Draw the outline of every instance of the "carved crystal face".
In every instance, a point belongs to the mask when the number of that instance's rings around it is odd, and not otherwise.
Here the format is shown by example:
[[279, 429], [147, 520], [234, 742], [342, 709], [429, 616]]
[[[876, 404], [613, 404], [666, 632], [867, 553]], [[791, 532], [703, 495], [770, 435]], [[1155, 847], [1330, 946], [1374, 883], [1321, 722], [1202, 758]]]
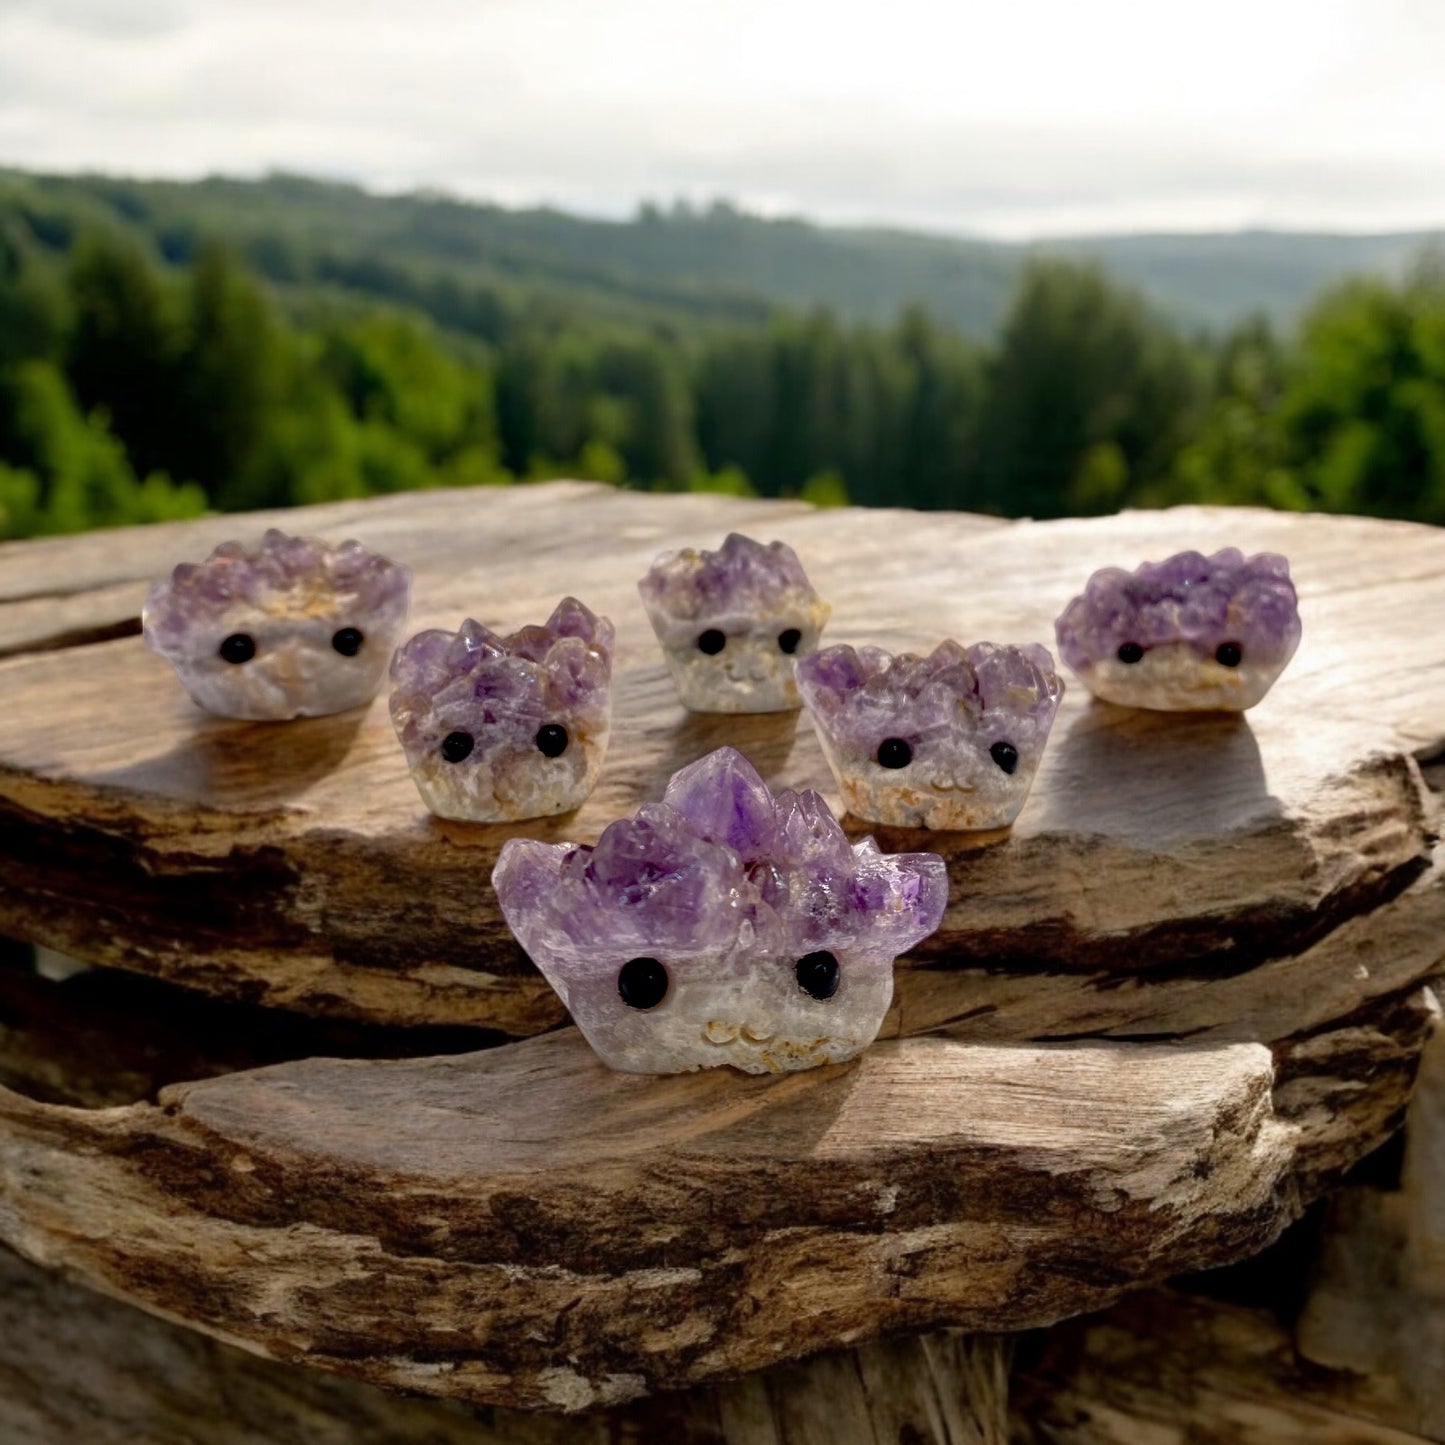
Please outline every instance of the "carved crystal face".
[[428, 808], [441, 817], [472, 821], [509, 821], [554, 815], [578, 807], [596, 785], [609, 739], [614, 629], [570, 596], [560, 603], [546, 623], [503, 637], [468, 619], [456, 634], [437, 629], [415, 635], [396, 655], [392, 670], [391, 714], [414, 780]]
[[1035, 645], [1020, 647], [980, 643], [966, 648], [947, 640], [926, 657], [907, 654], [893, 656], [879, 648], [830, 647], [798, 662], [797, 677], [805, 704], [849, 812], [857, 817], [896, 826], [962, 830], [997, 828], [1011, 824], [1023, 806], [1038, 767], [1064, 689], [1046, 649]]
[[1208, 557], [1194, 551], [1177, 554], [1160, 563], [1146, 563], [1131, 574], [1115, 567], [1098, 571], [1055, 623], [1061, 655], [1095, 696], [1121, 705], [1169, 711], [1243, 710], [1259, 703], [1292, 657], [1302, 635], [1296, 595], [1286, 558], [1265, 552], [1248, 558], [1232, 547]]
[[776, 541], [765, 546], [738, 534], [729, 534], [718, 552], [686, 550], [661, 555], [638, 586], [683, 705], [693, 711], [736, 713], [785, 711], [801, 705], [793, 676], [793, 660], [815, 650], [831, 609], [812, 588], [793, 549]]
[[744, 757], [724, 747], [677, 773], [661, 800], [608, 827], [595, 847], [509, 839], [492, 876], [504, 914], [517, 938], [562, 998], [589, 1042], [613, 1069], [667, 1074], [726, 1064], [751, 1073], [790, 1071], [851, 1058], [875, 1038], [891, 999], [893, 960], [937, 928], [947, 900], [946, 866], [934, 854], [882, 855], [871, 839], [852, 846], [816, 792], [773, 795]]
[[171, 578], [152, 587], [143, 611], [143, 634], [148, 645], [170, 661], [193, 700], [207, 711], [236, 719], [280, 720], [339, 712], [368, 703], [380, 688], [408, 611], [410, 572], [350, 540], [337, 546], [312, 539], [290, 537], [272, 528], [254, 552], [233, 541], [218, 547], [204, 563], [178, 565]]

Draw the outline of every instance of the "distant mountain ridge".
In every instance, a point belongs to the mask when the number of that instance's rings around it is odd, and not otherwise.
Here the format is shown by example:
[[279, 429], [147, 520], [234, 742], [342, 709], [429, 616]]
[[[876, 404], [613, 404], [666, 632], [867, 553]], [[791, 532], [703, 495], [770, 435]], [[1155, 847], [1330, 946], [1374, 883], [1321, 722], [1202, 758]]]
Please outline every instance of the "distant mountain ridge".
[[1019, 270], [1032, 255], [1094, 259], [1116, 278], [1141, 289], [1162, 312], [1181, 325], [1219, 330], [1257, 311], [1288, 325], [1321, 287], [1356, 273], [1397, 277], [1424, 248], [1445, 243], [1445, 230], [1365, 235], [1248, 231], [1226, 234], [1120, 235], [1010, 244], [873, 227], [832, 227], [801, 220], [760, 218], [720, 202], [706, 208], [644, 206], [632, 221], [601, 221], [546, 208], [515, 210], [424, 192], [384, 197], [351, 185], [280, 174], [260, 180], [143, 181], [97, 176], [47, 176], [0, 169], [0, 218], [19, 215], [44, 244], [63, 250], [71, 231], [90, 220], [137, 230], [170, 261], [186, 261], [206, 239], [222, 238], [280, 287], [319, 284], [421, 305], [440, 321], [486, 337], [488, 295], [522, 296], [531, 303], [665, 325], [756, 322], [773, 309], [826, 307], [851, 320], [888, 323], [910, 304], [921, 304], [940, 322], [983, 339], [993, 335], [1004, 317]]

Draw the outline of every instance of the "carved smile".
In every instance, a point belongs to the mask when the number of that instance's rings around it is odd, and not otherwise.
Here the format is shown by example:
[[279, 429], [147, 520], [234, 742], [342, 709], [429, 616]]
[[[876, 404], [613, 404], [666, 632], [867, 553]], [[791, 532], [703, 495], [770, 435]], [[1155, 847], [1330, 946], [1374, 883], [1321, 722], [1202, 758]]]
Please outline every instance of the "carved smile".
[[763, 1031], [748, 1025], [741, 1026], [721, 1020], [711, 1019], [705, 1025], [701, 1032], [702, 1039], [709, 1044], [720, 1047], [724, 1047], [741, 1041], [748, 1044], [763, 1045], [775, 1039], [775, 1031]]

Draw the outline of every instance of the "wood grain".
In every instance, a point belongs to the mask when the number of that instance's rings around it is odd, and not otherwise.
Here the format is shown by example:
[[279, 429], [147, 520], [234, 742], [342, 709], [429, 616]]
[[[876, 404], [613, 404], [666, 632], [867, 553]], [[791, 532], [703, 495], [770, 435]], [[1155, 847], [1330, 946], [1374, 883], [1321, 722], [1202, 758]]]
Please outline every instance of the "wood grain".
[[1023, 1360], [1012, 1377], [1012, 1439], [1020, 1445], [1294, 1445], [1422, 1445], [1441, 1436], [1422, 1431], [1414, 1411], [1389, 1379], [1321, 1368], [1298, 1356], [1289, 1332], [1272, 1312], [1190, 1295], [1161, 1292], [1135, 1295], [1101, 1316], [1069, 1322], [1037, 1341], [1037, 1357]]
[[521, 1412], [412, 1397], [255, 1356], [84, 1290], [0, 1250], [0, 1437], [9, 1445], [398, 1445], [402, 1441], [443, 1445], [793, 1445], [1004, 1445], [1007, 1437], [1003, 1341], [943, 1334], [883, 1342], [702, 1391], [667, 1395], [581, 1416]]
[[1382, 1379], [1403, 1398], [1419, 1431], [1435, 1440], [1445, 1439], [1445, 1028], [1436, 1027], [1424, 1051], [1407, 1117], [1405, 1163], [1398, 1191], [1358, 1186], [1343, 1191], [1330, 1202], [1319, 1264], [1297, 1331], [1301, 1353], [1319, 1364]]
[[389, 1063], [310, 1060], [169, 1089], [158, 1106], [79, 1111], [0, 1092], [0, 1235], [21, 1252], [96, 1287], [262, 1352], [379, 1383], [491, 1403], [562, 1410], [617, 1403], [651, 1390], [693, 1386], [901, 1331], [1016, 1329], [1106, 1303], [1131, 1284], [1247, 1254], [1270, 1240], [1299, 1207], [1291, 1169], [1299, 1130], [1272, 1115], [1270, 1054], [1260, 1046], [971, 1046], [936, 1038], [883, 1043], [855, 1062], [776, 1080], [711, 1073], [654, 1080], [609, 1073], [571, 1030], [475, 1055]]
[[[928, 1420], [938, 1439], [987, 1438], [998, 1392], [970, 1388], [978, 1418], [939, 1415], [948, 1383], [998, 1356], [935, 1331], [1021, 1329], [1101, 1306], [1140, 1283], [1249, 1256], [1401, 1122], [1445, 967], [1445, 860], [1436, 850], [1445, 717], [1445, 636], [1420, 622], [1445, 608], [1445, 535], [1391, 523], [1198, 510], [1042, 525], [633, 494], [562, 484], [337, 505], [284, 523], [363, 538], [416, 567], [419, 625], [538, 620], [565, 589], [615, 617], [620, 637], [617, 741], [597, 794], [573, 817], [511, 829], [437, 823], [420, 809], [380, 702], [356, 715], [273, 727], [201, 718], [162, 664], [125, 633], [147, 578], [259, 518], [1, 548], [0, 926], [79, 956], [236, 1000], [392, 1028], [463, 1025], [527, 1036], [561, 1022], [557, 1001], [503, 932], [486, 877], [508, 834], [586, 839], [660, 789], [673, 769], [723, 741], [742, 746], [774, 785], [831, 787], [810, 730], [796, 718], [690, 718], [677, 707], [632, 587], [654, 551], [740, 529], [793, 542], [835, 610], [830, 639], [923, 648], [943, 637], [1048, 640], [1053, 615], [1096, 565], [1230, 544], [1288, 552], [1302, 588], [1306, 643], [1271, 697], [1246, 719], [1148, 717], [1068, 697], [1033, 797], [1011, 833], [981, 837], [882, 831], [885, 848], [934, 847], [948, 857], [954, 897], [941, 932], [901, 966], [889, 1038], [853, 1064], [772, 1081], [729, 1072], [655, 1081], [608, 1074], [570, 1029], [475, 1054], [394, 1062], [309, 1059], [167, 1088], [156, 1101], [85, 1111], [48, 1100], [132, 1098], [167, 1078], [163, 1064], [96, 1045], [91, 1071], [57, 1045], [52, 1011], [0, 1030], [0, 1074], [44, 1097], [0, 1091], [0, 1240], [89, 1284], [254, 1350], [376, 1383], [525, 1409], [593, 1409], [849, 1348], [856, 1353], [714, 1396], [715, 1417], [779, 1442], [812, 1439], [831, 1399], [852, 1398], [878, 1438]], [[228, 1042], [217, 1066], [246, 1061]]]
[[28, 949], [0, 942], [0, 1084], [46, 1102], [101, 1107], [153, 1100], [163, 1086], [311, 1056], [379, 1059], [472, 1052], [499, 1042], [499, 1036], [475, 1029], [399, 1029], [244, 1005], [128, 972], [81, 966], [62, 978], [44, 977], [32, 966]]
[[[678, 708], [633, 587], [653, 553], [671, 544], [713, 542], [732, 527], [792, 541], [835, 608], [828, 639], [921, 648], [942, 638], [1050, 641], [1052, 617], [1095, 566], [1228, 543], [1287, 551], [1300, 583], [1306, 640], [1270, 698], [1244, 719], [1137, 715], [1068, 694], [1034, 794], [1011, 833], [979, 836], [878, 831], [885, 848], [931, 846], [948, 856], [954, 897], [942, 930], [899, 969], [895, 1034], [943, 1030], [984, 1039], [1156, 1034], [1249, 1025], [1245, 986], [1213, 992], [1213, 983], [1270, 968], [1260, 1039], [1297, 1031], [1335, 967], [1318, 949], [1351, 920], [1376, 917], [1413, 888], [1410, 907], [1436, 907], [1427, 796], [1416, 759], [1437, 756], [1445, 739], [1445, 634], [1419, 620], [1445, 612], [1445, 533], [1398, 523], [1201, 509], [1044, 524], [703, 498], [647, 497], [574, 484], [400, 497], [289, 516], [289, 525], [360, 536], [416, 568], [415, 625], [454, 624], [467, 612], [501, 627], [538, 619], [568, 589], [619, 625], [618, 726], [600, 788], [575, 815], [514, 828], [442, 824], [423, 812], [380, 701], [360, 713], [275, 726], [206, 720], [136, 638], [23, 653], [0, 665], [8, 705], [0, 721], [0, 926], [74, 954], [247, 1000], [391, 1023], [464, 1023], [528, 1035], [561, 1021], [560, 1005], [505, 932], [487, 878], [508, 834], [586, 840], [660, 790], [673, 769], [725, 741], [743, 747], [774, 785], [832, 787], [809, 726], [795, 715], [707, 719]], [[135, 604], [145, 576], [252, 521], [211, 521], [133, 534], [136, 562], [122, 568], [126, 548], [89, 538], [0, 549], [0, 637], [26, 635], [12, 609], [33, 606], [45, 578], [66, 572], [72, 603], [94, 596], [96, 629], [118, 626], [117, 587]], [[1410, 949], [1392, 950], [1387, 990], [1434, 971], [1441, 958], [1417, 912]]]

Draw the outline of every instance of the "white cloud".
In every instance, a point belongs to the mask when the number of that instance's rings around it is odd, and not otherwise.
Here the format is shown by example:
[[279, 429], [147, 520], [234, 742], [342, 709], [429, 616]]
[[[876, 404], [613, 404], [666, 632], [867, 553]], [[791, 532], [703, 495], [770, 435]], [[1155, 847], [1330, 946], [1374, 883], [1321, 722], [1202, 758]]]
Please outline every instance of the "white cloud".
[[103, 35], [119, 39], [148, 37], [172, 30], [183, 24], [191, 7], [187, 0], [4, 0], [3, 9], [14, 15], [29, 15], [60, 28]]
[[37, 168], [94, 168], [171, 175], [289, 169], [352, 177], [386, 188], [428, 185], [515, 202], [547, 201], [617, 215], [645, 197], [726, 195], [758, 208], [1001, 234], [1265, 224], [1371, 229], [1445, 223], [1445, 8], [1427, 0], [1213, 0], [1209, 5], [1021, 0], [1009, 5], [892, 0], [886, 6], [803, 0], [407, 0], [0, 0], [0, 161]]

